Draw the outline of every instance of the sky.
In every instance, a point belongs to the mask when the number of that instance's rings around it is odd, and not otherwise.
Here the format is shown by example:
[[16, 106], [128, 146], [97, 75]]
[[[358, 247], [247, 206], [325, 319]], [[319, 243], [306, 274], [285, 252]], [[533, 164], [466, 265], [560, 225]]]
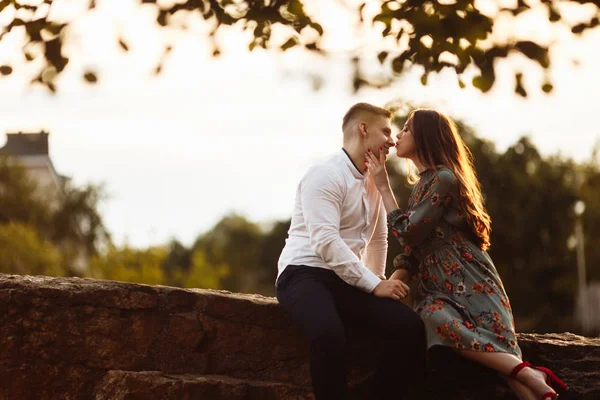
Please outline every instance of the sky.
[[[379, 46], [377, 31], [356, 31], [354, 14], [339, 1], [307, 1], [307, 12], [320, 18], [327, 32], [323, 45], [334, 52], [328, 59], [293, 49], [285, 53], [246, 50], [249, 36], [234, 29], [217, 34], [223, 52], [220, 58], [211, 58], [212, 46], [205, 38], [210, 26], [199, 19], [188, 19], [188, 31], [156, 29], [152, 7], [137, 7], [132, 0], [99, 0], [96, 12], [76, 19], [65, 50], [76, 54], [58, 81], [58, 93], [52, 96], [45, 89], [28, 85], [32, 71], [20, 63], [20, 34], [7, 36], [0, 43], [0, 63], [11, 62], [16, 69], [11, 77], [0, 79], [0, 147], [4, 144], [6, 131], [50, 131], [50, 155], [59, 174], [70, 176], [76, 184], [104, 184], [108, 196], [99, 209], [116, 244], [140, 247], [165, 243], [173, 237], [188, 245], [227, 214], [235, 211], [258, 223], [290, 218], [296, 187], [309, 165], [341, 149], [341, 118], [350, 106], [360, 100], [382, 105], [397, 99], [436, 108], [472, 126], [480, 136], [492, 140], [500, 151], [527, 134], [544, 155], [559, 153], [577, 160], [586, 160], [600, 137], [598, 124], [600, 81], [596, 74], [600, 67], [600, 29], [573, 40], [562, 30], [550, 30], [539, 12], [528, 12], [517, 25], [503, 20], [496, 35], [506, 32], [522, 37], [534, 37], [556, 43], [551, 51], [553, 94], [547, 95], [538, 90], [544, 78], [541, 68], [518, 56], [498, 62], [497, 84], [487, 95], [472, 88], [460, 89], [450, 70], [430, 78], [427, 87], [419, 84], [420, 70], [410, 70], [388, 89], [364, 89], [353, 95], [347, 51], [358, 48], [370, 53]], [[527, 100], [514, 95], [514, 72], [525, 71], [525, 85], [530, 94]], [[152, 75], [165, 43], [173, 44], [173, 50], [158, 77]], [[99, 71], [100, 83], [94, 86], [82, 82], [81, 75], [87, 67]], [[57, 9], [77, 16], [77, 0], [57, 2]], [[309, 75], [324, 76], [324, 85], [318, 92], [313, 89]], [[118, 36], [124, 37], [132, 50], [126, 54], [118, 48]], [[2, 13], [0, 25], [9, 17]]]

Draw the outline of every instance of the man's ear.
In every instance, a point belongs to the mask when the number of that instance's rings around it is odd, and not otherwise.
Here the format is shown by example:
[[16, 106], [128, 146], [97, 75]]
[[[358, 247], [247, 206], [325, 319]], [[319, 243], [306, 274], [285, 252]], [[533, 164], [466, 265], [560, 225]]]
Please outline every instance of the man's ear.
[[367, 126], [365, 122], [360, 122], [359, 125], [359, 131], [360, 135], [364, 137], [365, 136], [367, 135]]

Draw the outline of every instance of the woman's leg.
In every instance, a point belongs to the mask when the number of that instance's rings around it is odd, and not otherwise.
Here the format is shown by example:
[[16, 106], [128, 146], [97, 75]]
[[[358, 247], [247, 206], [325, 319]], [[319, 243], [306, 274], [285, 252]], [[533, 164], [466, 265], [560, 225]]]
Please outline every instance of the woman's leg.
[[501, 375], [505, 380], [511, 389], [516, 395], [520, 400], [539, 400], [531, 389], [522, 383], [514, 379], [507, 376]]
[[[518, 357], [508, 353], [494, 352], [482, 352], [460, 349], [459, 348], [458, 353], [471, 360], [479, 363], [487, 367], [495, 370], [504, 376], [508, 377], [514, 368], [522, 362]], [[525, 367], [517, 375], [518, 381], [522, 383], [533, 391], [537, 400], [550, 400], [552, 397], [540, 398], [543, 394], [555, 392], [554, 390], [546, 384], [546, 374], [533, 368]]]

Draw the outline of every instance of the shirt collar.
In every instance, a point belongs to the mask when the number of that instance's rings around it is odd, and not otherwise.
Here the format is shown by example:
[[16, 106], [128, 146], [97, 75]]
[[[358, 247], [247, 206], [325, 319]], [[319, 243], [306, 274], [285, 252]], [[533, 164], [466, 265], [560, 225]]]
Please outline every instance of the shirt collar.
[[368, 175], [368, 170], [363, 174], [354, 163], [350, 157], [347, 151], [343, 148], [341, 153], [344, 160], [344, 162], [353, 176], [358, 179], [365, 179]]

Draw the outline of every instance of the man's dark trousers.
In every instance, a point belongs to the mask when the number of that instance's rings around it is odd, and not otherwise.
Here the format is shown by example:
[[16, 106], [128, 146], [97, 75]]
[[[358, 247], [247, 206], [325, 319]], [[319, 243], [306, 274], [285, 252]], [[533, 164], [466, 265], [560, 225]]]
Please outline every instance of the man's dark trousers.
[[369, 331], [373, 336], [383, 341], [385, 348], [375, 373], [374, 386], [375, 393], [369, 399], [402, 399], [402, 392], [420, 384], [424, 376], [426, 348], [424, 326], [419, 316], [403, 303], [387, 298], [379, 298], [346, 283], [332, 271], [321, 268], [297, 265], [291, 265], [286, 268], [277, 281], [277, 299], [290, 318], [302, 331], [310, 342], [310, 371], [313, 388], [316, 400], [343, 400], [348, 398], [348, 389], [344, 365], [345, 329], [355, 327]]

